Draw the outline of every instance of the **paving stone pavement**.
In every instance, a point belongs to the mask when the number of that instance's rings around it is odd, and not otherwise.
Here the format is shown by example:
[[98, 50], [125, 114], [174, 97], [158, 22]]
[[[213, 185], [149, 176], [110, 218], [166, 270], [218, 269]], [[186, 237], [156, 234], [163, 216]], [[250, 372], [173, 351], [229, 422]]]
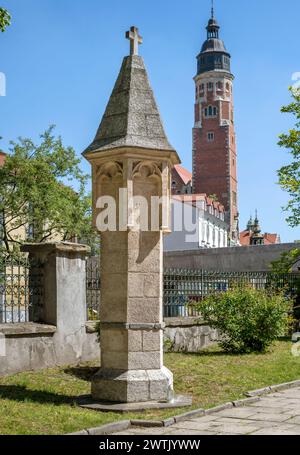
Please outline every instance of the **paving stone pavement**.
[[259, 401], [243, 407], [228, 409], [209, 415], [178, 423], [169, 427], [143, 428], [131, 428], [125, 431], [113, 434], [118, 435], [300, 435], [300, 387], [274, 393], [262, 397]]

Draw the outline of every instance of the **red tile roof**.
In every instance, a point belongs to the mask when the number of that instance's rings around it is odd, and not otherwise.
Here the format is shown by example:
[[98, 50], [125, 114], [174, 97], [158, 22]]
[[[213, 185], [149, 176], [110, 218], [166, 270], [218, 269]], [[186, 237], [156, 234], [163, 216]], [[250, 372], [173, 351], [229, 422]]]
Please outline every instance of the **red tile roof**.
[[276, 244], [278, 241], [278, 235], [276, 234], [265, 233], [264, 237], [265, 239], [265, 244]]
[[186, 185], [191, 182], [192, 178], [192, 173], [188, 171], [188, 170], [184, 168], [180, 165], [175, 165], [174, 168], [181, 179], [185, 185]]
[[188, 203], [192, 203], [193, 205], [200, 200], [204, 200], [205, 201], [207, 205], [213, 205], [215, 209], [219, 210], [220, 212], [224, 212], [224, 207], [221, 203], [212, 201], [205, 193], [201, 193], [203, 194], [188, 194], [176, 195], [172, 195], [172, 198], [176, 200]]
[[245, 246], [250, 245], [250, 238], [249, 231], [245, 230], [240, 233], [240, 242], [242, 246]]
[[[274, 234], [266, 233], [264, 235], [264, 244], [267, 245], [274, 244], [278, 243], [279, 238], [278, 234]], [[249, 231], [245, 230], [240, 233], [240, 242], [242, 246], [246, 246], [250, 245], [250, 235]]]

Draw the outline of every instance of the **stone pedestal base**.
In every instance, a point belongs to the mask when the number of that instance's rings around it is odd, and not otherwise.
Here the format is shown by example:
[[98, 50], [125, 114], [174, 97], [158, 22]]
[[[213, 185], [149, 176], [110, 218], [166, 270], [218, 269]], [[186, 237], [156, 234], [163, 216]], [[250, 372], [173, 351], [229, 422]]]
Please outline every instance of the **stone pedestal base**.
[[123, 403], [103, 402], [95, 401], [90, 397], [81, 397], [78, 401], [78, 405], [83, 408], [92, 410], [100, 412], [114, 412], [119, 413], [138, 412], [142, 412], [146, 410], [159, 409], [172, 409], [182, 407], [188, 407], [192, 405], [192, 397], [188, 396], [176, 395], [171, 401], [167, 402], [154, 401], [146, 402]]
[[124, 403], [147, 402], [151, 401], [170, 402], [174, 398], [173, 385], [173, 375], [167, 368], [163, 367], [161, 369], [149, 370], [130, 370], [126, 371], [101, 368], [92, 379], [92, 398], [96, 401], [100, 401]]

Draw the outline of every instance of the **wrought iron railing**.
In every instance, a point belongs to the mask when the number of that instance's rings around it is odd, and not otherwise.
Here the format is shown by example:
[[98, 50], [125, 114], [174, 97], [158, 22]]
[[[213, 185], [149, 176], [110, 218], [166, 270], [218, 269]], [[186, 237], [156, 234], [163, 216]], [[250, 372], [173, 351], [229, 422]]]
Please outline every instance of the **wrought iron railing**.
[[[164, 269], [163, 289], [164, 317], [179, 317], [198, 316], [197, 312], [192, 305], [187, 305], [193, 302], [198, 302], [208, 295], [215, 292], [224, 292], [238, 285], [250, 285], [257, 289], [269, 289], [267, 288], [283, 289], [289, 294], [296, 296], [300, 299], [300, 273], [280, 274], [276, 274], [269, 272], [233, 272], [211, 271], [188, 269]], [[98, 257], [87, 259], [87, 318], [94, 320], [99, 319], [100, 298], [100, 262]]]
[[100, 289], [100, 260], [99, 255], [95, 257], [89, 257], [86, 262], [86, 291], [87, 313], [87, 320], [95, 320], [99, 319], [100, 303], [101, 290]]
[[37, 312], [37, 307], [42, 305], [43, 293], [43, 289], [42, 282], [43, 274], [41, 266], [37, 264], [30, 263], [26, 256], [17, 258], [9, 257], [1, 257], [0, 266], [0, 323], [11, 323], [28, 322], [34, 319], [34, 313]]
[[256, 289], [271, 289], [283, 290], [287, 293], [295, 297], [299, 297], [300, 289], [300, 273], [276, 274], [269, 272], [230, 272], [183, 269], [165, 269], [164, 274], [164, 317], [177, 317], [198, 316], [197, 312], [193, 307], [192, 302], [197, 303], [210, 294], [217, 292], [225, 292], [239, 285], [248, 285]]

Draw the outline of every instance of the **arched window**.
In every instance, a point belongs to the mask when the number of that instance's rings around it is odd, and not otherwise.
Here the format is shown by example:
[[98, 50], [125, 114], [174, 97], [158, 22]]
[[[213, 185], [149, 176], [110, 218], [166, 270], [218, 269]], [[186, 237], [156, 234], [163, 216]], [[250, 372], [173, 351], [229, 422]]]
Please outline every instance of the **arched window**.
[[223, 89], [223, 85], [221, 81], [218, 81], [217, 86], [218, 90], [222, 90]]
[[218, 111], [217, 107], [213, 106], [210, 105], [204, 109], [204, 114], [206, 118], [212, 118], [217, 116], [218, 115]]

